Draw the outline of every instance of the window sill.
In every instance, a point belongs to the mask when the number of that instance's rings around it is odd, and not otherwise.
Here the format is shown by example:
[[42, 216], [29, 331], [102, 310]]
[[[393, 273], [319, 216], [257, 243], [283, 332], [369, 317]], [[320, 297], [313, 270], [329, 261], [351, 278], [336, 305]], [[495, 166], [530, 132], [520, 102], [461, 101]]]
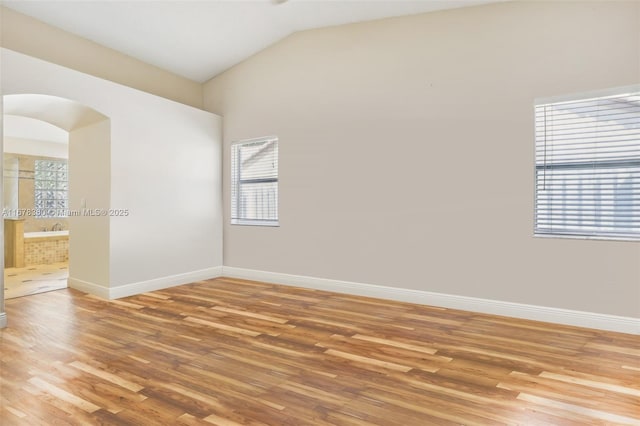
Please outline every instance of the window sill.
[[279, 221], [263, 220], [250, 220], [236, 219], [232, 219], [230, 223], [231, 225], [250, 226], [254, 226], [275, 227], [279, 227]]
[[611, 236], [582, 235], [562, 234], [538, 233], [534, 233], [534, 238], [546, 238], [569, 239], [592, 240], [608, 241], [625, 242], [640, 242], [640, 238]]

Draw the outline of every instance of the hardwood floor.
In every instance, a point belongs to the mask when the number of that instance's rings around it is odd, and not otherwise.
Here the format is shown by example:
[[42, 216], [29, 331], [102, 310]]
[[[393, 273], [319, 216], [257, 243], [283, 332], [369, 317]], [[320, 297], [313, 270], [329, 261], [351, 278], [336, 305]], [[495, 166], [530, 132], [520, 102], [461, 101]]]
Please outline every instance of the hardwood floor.
[[111, 425], [421, 425], [461, 424], [468, 425], [543, 425], [640, 424], [640, 336], [613, 333], [260, 283], [219, 278], [109, 302], [69, 289], [6, 301], [10, 327], [0, 332], [0, 425], [102, 424]]

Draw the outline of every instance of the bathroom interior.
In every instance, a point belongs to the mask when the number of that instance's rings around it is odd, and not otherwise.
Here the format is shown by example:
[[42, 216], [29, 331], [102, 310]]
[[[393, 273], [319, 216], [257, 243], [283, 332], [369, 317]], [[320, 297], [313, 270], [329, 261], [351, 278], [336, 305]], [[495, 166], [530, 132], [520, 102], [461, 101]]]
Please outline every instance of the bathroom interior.
[[4, 259], [5, 263], [4, 276], [5, 298], [10, 299], [59, 289], [67, 287], [69, 251], [68, 202], [68, 132], [43, 121], [23, 116], [4, 114], [3, 143], [3, 179]]

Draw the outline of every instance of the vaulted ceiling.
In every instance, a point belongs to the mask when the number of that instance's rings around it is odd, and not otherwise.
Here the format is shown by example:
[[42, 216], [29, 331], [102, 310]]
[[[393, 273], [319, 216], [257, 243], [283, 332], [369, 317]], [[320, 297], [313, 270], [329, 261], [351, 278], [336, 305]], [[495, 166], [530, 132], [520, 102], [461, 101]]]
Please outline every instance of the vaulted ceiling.
[[203, 82], [296, 31], [363, 21], [495, 2], [497, 0], [266, 0], [136, 1], [94, 0], [54, 1], [4, 0], [3, 5], [47, 23], [195, 81]]

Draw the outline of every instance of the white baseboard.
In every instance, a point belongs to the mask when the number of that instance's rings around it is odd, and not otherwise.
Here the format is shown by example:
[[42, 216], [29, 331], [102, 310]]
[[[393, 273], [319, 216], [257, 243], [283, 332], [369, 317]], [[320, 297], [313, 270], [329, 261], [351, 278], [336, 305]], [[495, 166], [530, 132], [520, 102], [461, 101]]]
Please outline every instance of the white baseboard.
[[175, 286], [191, 283], [197, 281], [221, 277], [223, 268], [218, 266], [186, 273], [163, 277], [109, 288], [108, 299], [115, 299], [152, 291], [159, 290]]
[[222, 276], [222, 266], [219, 266], [191, 272], [158, 278], [150, 280], [138, 282], [115, 287], [106, 287], [70, 277], [68, 280], [69, 287], [109, 300], [121, 298], [180, 285], [186, 284], [202, 280], [216, 278]]
[[67, 281], [69, 287], [77, 290], [97, 296], [105, 299], [109, 299], [109, 288], [100, 285], [75, 278], [69, 277]]
[[2, 312], [1, 314], [0, 312], [0, 329], [5, 328], [7, 325], [7, 318], [6, 313]]
[[640, 335], [640, 318], [626, 317], [549, 307], [446, 294], [424, 291], [328, 279], [223, 266], [222, 275], [234, 278], [246, 279], [348, 294], [393, 300], [447, 308], [540, 321]]

